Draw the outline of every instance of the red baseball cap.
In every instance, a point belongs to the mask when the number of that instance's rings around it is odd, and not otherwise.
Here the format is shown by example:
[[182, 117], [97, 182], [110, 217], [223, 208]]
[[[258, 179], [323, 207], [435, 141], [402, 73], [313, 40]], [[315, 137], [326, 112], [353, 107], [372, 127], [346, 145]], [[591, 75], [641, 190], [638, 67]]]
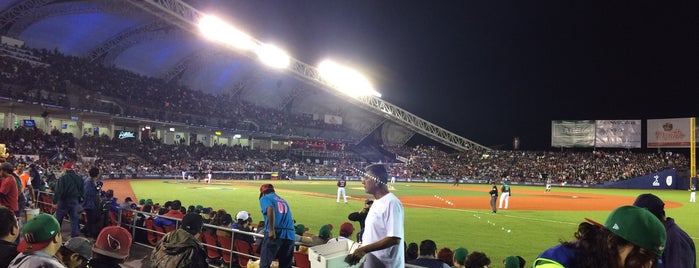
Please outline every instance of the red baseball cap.
[[117, 226], [109, 226], [102, 229], [97, 238], [93, 247], [92, 251], [99, 254], [118, 259], [123, 259], [129, 256], [129, 253], [132, 241], [131, 234], [125, 228]]
[[341, 232], [353, 233], [355, 229], [354, 228], [353, 224], [349, 222], [345, 222], [341, 225], [340, 229], [340, 233]]
[[263, 184], [260, 188], [260, 193], [262, 193], [269, 189], [274, 190], [274, 188], [272, 184]]
[[64, 169], [72, 169], [73, 167], [73, 163], [69, 161], [66, 161], [63, 166]]

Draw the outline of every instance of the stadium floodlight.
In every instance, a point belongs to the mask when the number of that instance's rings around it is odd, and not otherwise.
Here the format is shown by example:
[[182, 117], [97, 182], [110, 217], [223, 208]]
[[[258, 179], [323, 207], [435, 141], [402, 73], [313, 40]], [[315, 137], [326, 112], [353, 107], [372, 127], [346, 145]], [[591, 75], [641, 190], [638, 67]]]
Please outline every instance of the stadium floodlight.
[[354, 69], [338, 64], [330, 60], [323, 60], [318, 66], [318, 72], [323, 80], [345, 94], [354, 97], [368, 95], [372, 95], [377, 97], [381, 97], [381, 94], [374, 90], [374, 88], [366, 77]]
[[255, 49], [255, 52], [263, 63], [274, 68], [282, 69], [283, 68], [287, 68], [290, 64], [290, 56], [286, 52], [279, 48], [273, 45], [266, 44], [262, 44]]
[[199, 30], [205, 37], [240, 49], [247, 50], [251, 49], [254, 45], [253, 39], [248, 35], [228, 24], [216, 16], [206, 15], [199, 20]]

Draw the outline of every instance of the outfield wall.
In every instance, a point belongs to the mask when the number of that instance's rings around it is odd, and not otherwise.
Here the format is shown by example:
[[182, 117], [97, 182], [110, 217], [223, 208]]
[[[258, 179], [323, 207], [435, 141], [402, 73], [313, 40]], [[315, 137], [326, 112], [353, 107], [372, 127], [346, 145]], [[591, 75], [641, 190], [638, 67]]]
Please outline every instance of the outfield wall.
[[643, 176], [621, 181], [605, 183], [602, 187], [606, 188], [629, 189], [676, 189], [685, 190], [689, 189], [690, 182], [689, 178], [679, 178], [677, 169], [669, 169]]

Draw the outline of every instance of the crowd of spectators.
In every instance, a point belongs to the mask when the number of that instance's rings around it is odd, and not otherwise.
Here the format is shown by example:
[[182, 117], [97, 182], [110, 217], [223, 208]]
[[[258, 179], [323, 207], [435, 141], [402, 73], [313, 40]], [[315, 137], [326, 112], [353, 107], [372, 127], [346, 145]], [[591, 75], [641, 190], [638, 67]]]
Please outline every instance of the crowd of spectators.
[[[221, 145], [206, 146], [200, 143], [191, 145], [181, 144], [165, 144], [158, 140], [148, 139], [111, 139], [106, 136], [85, 136], [78, 140], [71, 135], [57, 131], [46, 133], [34, 128], [0, 129], [0, 143], [4, 143], [12, 154], [40, 156], [40, 165], [48, 166], [52, 161], [83, 158], [94, 160], [94, 164], [107, 174], [125, 174], [129, 177], [139, 175], [164, 175], [179, 174], [183, 171], [203, 174], [210, 170], [216, 173], [227, 172], [281, 172], [289, 176], [354, 176], [356, 171], [369, 161], [346, 150], [340, 158], [324, 155], [317, 157], [302, 153], [308, 148], [292, 148], [280, 150], [256, 149], [237, 145], [233, 146]], [[385, 148], [409, 161], [389, 163], [389, 174], [393, 177], [415, 180], [436, 179], [450, 180], [459, 179], [485, 180], [506, 178], [513, 182], [543, 182], [550, 178], [556, 183], [583, 184], [598, 184], [628, 179], [649, 174], [670, 168], [687, 168], [689, 164], [688, 158], [682, 153], [664, 152], [644, 153], [627, 150], [561, 151], [476, 151], [451, 153], [428, 146]]]
[[21, 49], [46, 64], [38, 65], [10, 56], [9, 52], [0, 49], [0, 95], [20, 101], [35, 102], [110, 114], [119, 116], [144, 118], [162, 121], [240, 130], [247, 130], [302, 137], [310, 135], [322, 135], [331, 139], [343, 139], [348, 140], [359, 135], [341, 125], [324, 123], [324, 118], [305, 113], [293, 113], [282, 108], [272, 108], [259, 105], [240, 97], [240, 92], [225, 92], [213, 94], [168, 82], [155, 78], [147, 77], [113, 67], [106, 67], [86, 59], [64, 55], [56, 51], [27, 49]]

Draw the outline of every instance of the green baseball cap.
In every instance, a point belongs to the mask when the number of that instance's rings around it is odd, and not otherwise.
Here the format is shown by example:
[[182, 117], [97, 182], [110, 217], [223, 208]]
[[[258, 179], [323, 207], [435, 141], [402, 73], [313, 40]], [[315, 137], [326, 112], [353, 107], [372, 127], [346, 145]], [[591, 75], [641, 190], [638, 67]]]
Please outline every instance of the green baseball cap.
[[607, 218], [604, 225], [598, 223], [586, 218], [586, 220], [592, 223], [606, 228], [616, 235], [640, 247], [655, 253], [659, 256], [661, 256], [666, 244], [666, 231], [661, 221], [654, 215], [645, 208], [634, 206], [623, 206], [614, 210]]
[[468, 254], [469, 253], [467, 249], [463, 247], [460, 247], [454, 250], [454, 260], [460, 264], [463, 264]]
[[503, 261], [504, 266], [505, 264], [505, 268], [519, 268], [520, 266], [519, 260], [517, 257], [513, 256], [507, 256]]
[[329, 224], [325, 224], [327, 225], [324, 225], [320, 228], [318, 236], [322, 238], [329, 238], [332, 236], [331, 231], [333, 228], [333, 226]]
[[305, 233], [306, 229], [305, 225], [301, 224], [299, 224], [295, 226], [295, 233], [298, 235], [303, 235]]
[[57, 220], [52, 215], [46, 214], [40, 214], [27, 222], [22, 226], [21, 233], [22, 239], [17, 247], [17, 251], [24, 253], [31, 253], [45, 248], [60, 231], [60, 226]]
[[138, 203], [140, 204], [138, 205], [145, 205], [145, 199], [140, 199]]
[[146, 199], [145, 202], [146, 205], [153, 205], [153, 203], [152, 199]]

